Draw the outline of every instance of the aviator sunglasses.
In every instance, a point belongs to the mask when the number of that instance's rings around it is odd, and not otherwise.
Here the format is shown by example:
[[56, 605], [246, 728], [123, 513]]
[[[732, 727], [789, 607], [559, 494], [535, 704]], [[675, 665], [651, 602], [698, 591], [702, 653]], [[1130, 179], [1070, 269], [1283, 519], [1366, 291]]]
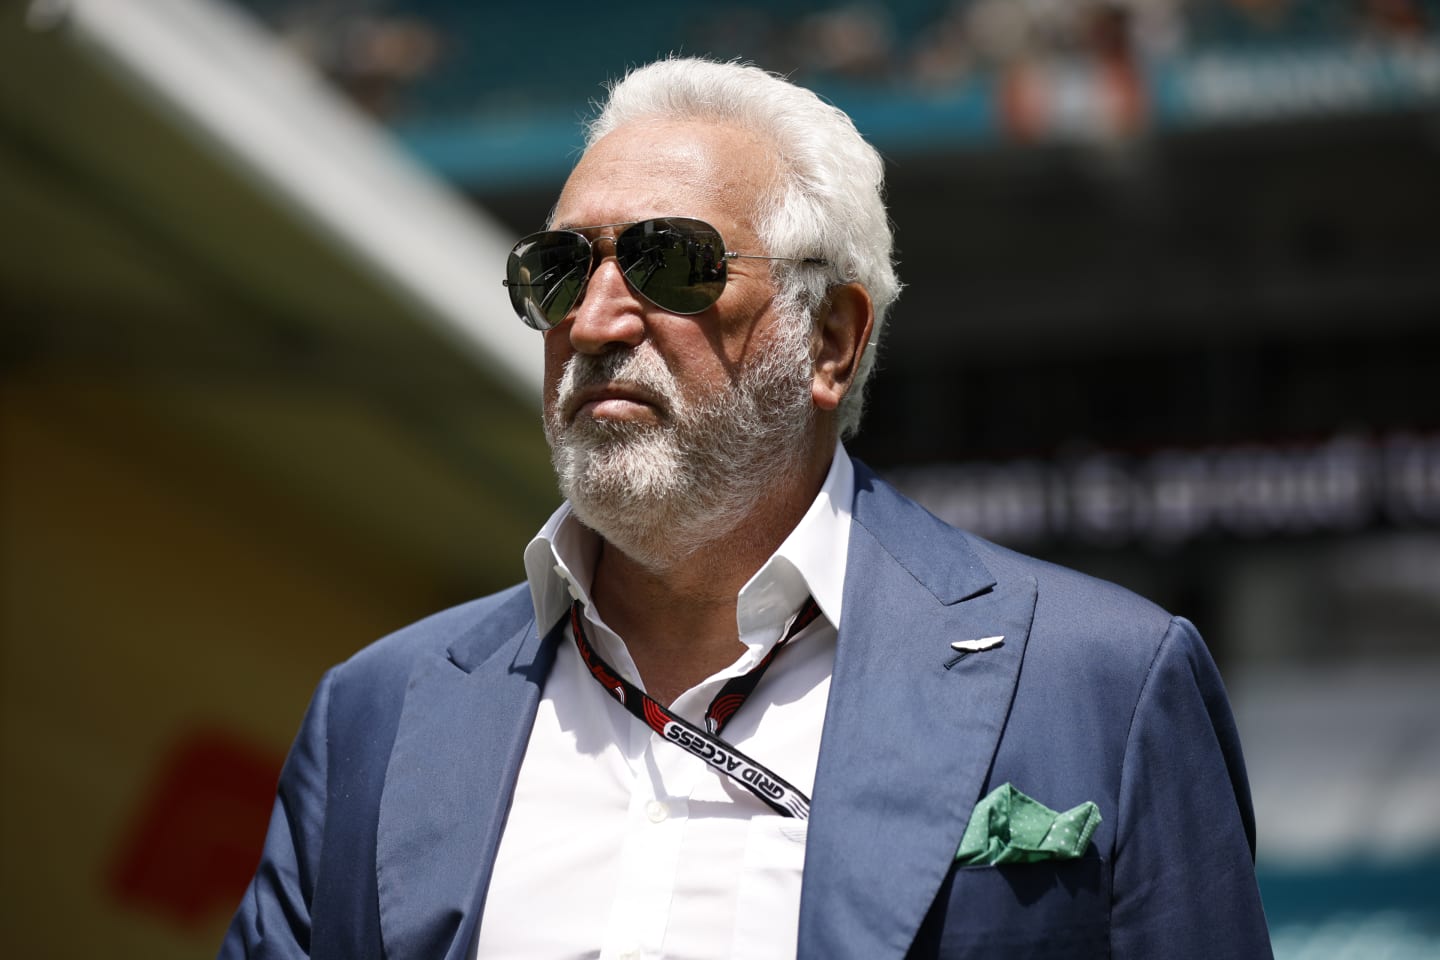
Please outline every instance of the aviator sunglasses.
[[596, 256], [596, 244], [609, 238], [588, 239], [582, 232], [618, 227], [625, 228], [613, 238], [614, 255], [630, 290], [666, 312], [682, 315], [700, 314], [718, 302], [726, 284], [726, 261], [734, 259], [758, 259], [825, 265], [823, 258], [772, 257], [728, 251], [717, 229], [698, 218], [660, 217], [635, 222], [606, 224], [572, 230], [544, 230], [521, 239], [512, 249], [507, 260], [505, 284], [517, 315], [528, 325], [543, 332], [559, 325], [583, 296], [589, 277], [601, 258]]

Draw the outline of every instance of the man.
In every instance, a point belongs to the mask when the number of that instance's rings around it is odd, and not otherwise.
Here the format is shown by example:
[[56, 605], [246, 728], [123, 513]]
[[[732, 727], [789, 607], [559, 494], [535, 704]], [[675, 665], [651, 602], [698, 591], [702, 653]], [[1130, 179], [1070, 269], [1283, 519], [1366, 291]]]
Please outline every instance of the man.
[[673, 59], [635, 71], [613, 89], [545, 230], [516, 244], [505, 279], [520, 318], [545, 332], [545, 429], [566, 501], [525, 551], [527, 583], [430, 618], [375, 644], [325, 676], [284, 770], [263, 858], [221, 956], [438, 958], [547, 957], [1264, 957], [1270, 952], [1253, 870], [1253, 821], [1240, 750], [1221, 683], [1194, 628], [1118, 588], [1012, 553], [945, 526], [848, 458], [840, 440], [856, 428], [874, 340], [897, 293], [878, 157], [839, 110], [757, 68]]

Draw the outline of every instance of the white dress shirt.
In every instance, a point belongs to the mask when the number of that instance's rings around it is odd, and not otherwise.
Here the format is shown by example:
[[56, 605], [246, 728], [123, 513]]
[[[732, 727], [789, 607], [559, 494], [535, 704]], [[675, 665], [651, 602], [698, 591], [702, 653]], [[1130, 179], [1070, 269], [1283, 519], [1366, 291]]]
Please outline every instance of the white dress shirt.
[[[582, 662], [567, 629], [541, 698], [497, 856], [478, 936], [478, 959], [627, 958], [791, 958], [795, 957], [806, 822], [777, 815], [754, 795], [698, 758], [656, 736], [601, 688]], [[799, 524], [738, 595], [736, 661], [680, 695], [670, 708], [699, 725], [705, 710], [724, 682], [753, 668], [781, 637], [809, 594], [824, 614], [795, 636], [723, 731], [723, 738], [806, 793], [811, 794], [840, 620], [854, 481], [853, 465], [839, 444], [822, 490]], [[588, 603], [599, 539], [575, 519], [567, 503], [555, 513], [525, 550], [525, 565], [541, 633], [564, 617], [573, 595], [582, 601], [591, 644], [615, 670], [644, 688], [625, 646]]]

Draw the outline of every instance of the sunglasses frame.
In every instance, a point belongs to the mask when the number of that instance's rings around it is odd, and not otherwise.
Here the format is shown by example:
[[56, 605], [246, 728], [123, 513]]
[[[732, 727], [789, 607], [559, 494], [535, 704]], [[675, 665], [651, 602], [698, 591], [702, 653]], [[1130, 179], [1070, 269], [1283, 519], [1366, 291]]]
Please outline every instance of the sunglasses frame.
[[[507, 259], [506, 277], [501, 284], [511, 289], [511, 306], [525, 325], [543, 332], [555, 328], [582, 302], [590, 279], [605, 257], [596, 257], [596, 245], [603, 241], [609, 241], [611, 248], [610, 256], [618, 256], [618, 245], [621, 238], [633, 228], [665, 221], [681, 221], [696, 224], [714, 234], [722, 251], [718, 259], [719, 287], [713, 300], [694, 310], [680, 310], [660, 303], [633, 282], [625, 264], [619, 263], [626, 286], [639, 298], [663, 311], [680, 316], [695, 316], [713, 307], [723, 293], [729, 274], [723, 269], [726, 262], [737, 259], [748, 259], [799, 263], [808, 265], [827, 266], [829, 262], [821, 257], [784, 257], [741, 253], [727, 249], [721, 232], [708, 222], [695, 217], [675, 216], [659, 216], [639, 220], [539, 231], [523, 237], [513, 246]], [[544, 318], [545, 311], [536, 298], [516, 297], [516, 288], [540, 286], [544, 284], [526, 284], [511, 280], [510, 275], [519, 260], [519, 250], [528, 244], [533, 245], [545, 237], [572, 236], [577, 239], [576, 249], [584, 249], [588, 255], [588, 268], [564, 314], [559, 321], [551, 322]], [[623, 228], [614, 236], [587, 237], [586, 232]], [[525, 309], [528, 302], [537, 308], [533, 311]]]

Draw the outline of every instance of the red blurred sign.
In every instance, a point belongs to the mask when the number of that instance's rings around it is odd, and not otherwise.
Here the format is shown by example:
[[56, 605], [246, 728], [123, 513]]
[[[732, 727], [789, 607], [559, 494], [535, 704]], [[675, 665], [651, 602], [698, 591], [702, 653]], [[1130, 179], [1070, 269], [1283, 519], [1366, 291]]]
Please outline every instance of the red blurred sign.
[[185, 734], [163, 759], [130, 831], [123, 839], [107, 880], [110, 892], [120, 903], [165, 917], [185, 929], [200, 926], [217, 911], [235, 909], [256, 866], [273, 801], [281, 760], [262, 748], [226, 731], [200, 730]]

